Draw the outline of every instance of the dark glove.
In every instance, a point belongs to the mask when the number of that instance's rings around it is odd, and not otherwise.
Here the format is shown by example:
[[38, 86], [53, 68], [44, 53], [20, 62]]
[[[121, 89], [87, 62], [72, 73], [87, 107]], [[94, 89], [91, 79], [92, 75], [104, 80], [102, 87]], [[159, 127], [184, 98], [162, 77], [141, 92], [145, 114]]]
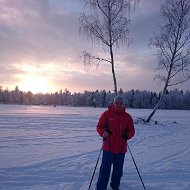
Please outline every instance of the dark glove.
[[122, 134], [122, 138], [126, 141], [128, 140], [128, 134], [129, 133], [125, 132]]
[[104, 131], [103, 136], [103, 141], [104, 141], [110, 136], [108, 135], [112, 135], [112, 132], [108, 129]]
[[106, 131], [110, 134], [108, 135], [112, 135], [112, 131], [111, 133], [110, 129], [106, 129]]

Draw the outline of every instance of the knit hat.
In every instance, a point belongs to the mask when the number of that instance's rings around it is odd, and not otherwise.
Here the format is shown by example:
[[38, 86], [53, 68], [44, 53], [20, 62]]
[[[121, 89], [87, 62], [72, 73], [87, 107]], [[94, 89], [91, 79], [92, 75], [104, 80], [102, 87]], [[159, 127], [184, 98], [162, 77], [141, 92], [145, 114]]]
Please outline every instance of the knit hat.
[[125, 106], [125, 100], [123, 96], [117, 95], [114, 99], [114, 103], [123, 103]]

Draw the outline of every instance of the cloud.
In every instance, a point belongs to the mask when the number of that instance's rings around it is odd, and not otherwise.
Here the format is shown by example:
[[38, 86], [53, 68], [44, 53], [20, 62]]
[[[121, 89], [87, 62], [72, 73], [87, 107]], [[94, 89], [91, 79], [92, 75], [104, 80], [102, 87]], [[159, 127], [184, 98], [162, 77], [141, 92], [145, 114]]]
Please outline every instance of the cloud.
[[[81, 2], [78, 0], [72, 1], [66, 0], [2, 0], [0, 2], [0, 61], [0, 81], [4, 88], [11, 86], [16, 86], [20, 81], [22, 77], [29, 75], [33, 72], [37, 75], [42, 75], [48, 79], [53, 81], [54, 85], [54, 89], [63, 89], [67, 88], [73, 91], [94, 90], [98, 89], [113, 90], [113, 82], [111, 70], [111, 65], [104, 63], [100, 63], [99, 67], [85, 67], [80, 57], [84, 49], [99, 55], [103, 53], [102, 49], [94, 46], [83, 37], [79, 35], [79, 27], [78, 18], [82, 8]], [[145, 89], [155, 89], [155, 84], [153, 80], [154, 76], [154, 69], [156, 65], [156, 60], [154, 56], [154, 52], [148, 48], [148, 41], [156, 27], [159, 19], [159, 8], [164, 0], [158, 1], [146, 0], [141, 0], [136, 6], [134, 11], [131, 15], [132, 22], [130, 26], [130, 34], [134, 41], [129, 47], [122, 47], [116, 51], [115, 57], [116, 69], [116, 74], [118, 81], [118, 87], [127, 90], [140, 88]]]
[[[47, 1], [34, 1], [30, 0], [24, 1], [19, 1], [15, 0], [14, 3], [9, 3], [13, 1], [8, 1], [4, 3], [3, 8], [6, 12], [7, 17], [9, 16], [10, 24], [5, 20], [3, 20], [3, 24], [1, 27], [1, 31], [6, 30], [0, 39], [2, 41], [6, 44], [6, 47], [1, 47], [4, 51], [4, 53], [8, 53], [11, 49], [11, 54], [17, 59], [21, 57], [21, 53], [26, 57], [32, 57], [41, 60], [52, 59], [52, 60], [61, 58], [64, 55], [71, 56], [71, 50], [77, 50], [79, 46], [78, 41], [77, 19], [77, 15], [72, 14], [63, 9], [60, 10], [55, 7], [50, 7]], [[12, 12], [15, 12], [14, 16], [10, 16], [8, 15], [12, 15]], [[12, 4], [11, 8], [7, 8]]]

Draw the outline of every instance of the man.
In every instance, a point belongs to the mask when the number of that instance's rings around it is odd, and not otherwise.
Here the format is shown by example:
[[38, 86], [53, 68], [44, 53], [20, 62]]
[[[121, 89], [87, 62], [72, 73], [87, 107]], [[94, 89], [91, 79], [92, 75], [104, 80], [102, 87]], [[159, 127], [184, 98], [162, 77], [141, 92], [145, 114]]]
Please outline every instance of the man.
[[99, 173], [98, 182], [97, 180], [96, 190], [106, 190], [108, 184], [112, 166], [112, 170], [111, 181], [110, 185], [113, 190], [119, 190], [120, 182], [121, 178], [123, 174], [123, 167], [125, 155], [127, 151], [127, 140], [131, 139], [134, 136], [135, 132], [134, 126], [132, 118], [125, 110], [125, 99], [121, 96], [116, 96], [114, 99], [114, 103], [102, 114], [97, 125], [97, 131], [102, 138], [103, 136], [103, 143], [102, 147], [103, 151], [102, 161]]

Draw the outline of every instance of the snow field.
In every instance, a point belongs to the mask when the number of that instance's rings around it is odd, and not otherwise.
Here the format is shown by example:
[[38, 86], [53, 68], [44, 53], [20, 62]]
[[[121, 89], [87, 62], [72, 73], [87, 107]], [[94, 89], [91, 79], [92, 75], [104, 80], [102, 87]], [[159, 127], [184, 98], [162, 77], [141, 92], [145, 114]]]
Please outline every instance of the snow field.
[[[97, 134], [95, 129], [99, 116], [106, 109], [102, 108], [78, 108], [72, 107], [30, 106], [4, 105], [0, 105], [0, 190], [83, 190], [88, 189], [89, 184], [102, 143], [101, 139]], [[148, 125], [141, 123], [138, 117], [143, 117], [148, 115], [151, 110], [141, 110], [131, 109], [127, 110], [135, 120], [136, 136], [128, 142], [144, 182], [147, 190], [190, 190], [190, 119], [189, 115], [190, 111], [172, 110], [158, 110], [154, 118], [159, 123], [154, 125], [154, 121]], [[129, 152], [128, 152], [125, 159], [124, 174], [121, 183], [121, 190], [144, 190], [142, 185]], [[95, 174], [91, 190], [95, 190], [95, 186], [101, 159]]]

